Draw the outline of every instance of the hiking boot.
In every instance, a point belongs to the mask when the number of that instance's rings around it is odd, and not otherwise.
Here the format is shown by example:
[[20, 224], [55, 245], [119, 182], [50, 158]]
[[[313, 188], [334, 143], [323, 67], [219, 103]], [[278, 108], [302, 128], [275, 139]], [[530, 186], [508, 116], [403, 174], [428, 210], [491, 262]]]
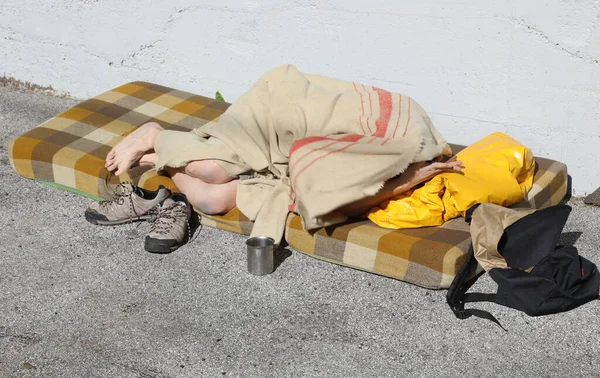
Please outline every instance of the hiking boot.
[[170, 195], [170, 191], [162, 185], [155, 191], [150, 191], [139, 187], [129, 182], [125, 182], [118, 185], [115, 189], [113, 196], [111, 200], [97, 202], [92, 204], [85, 212], [85, 216], [86, 220], [93, 224], [102, 225], [116, 225], [130, 222], [151, 219], [153, 210], [157, 206]]
[[151, 228], [145, 239], [145, 250], [154, 253], [168, 253], [174, 251], [186, 242], [190, 236], [190, 227], [189, 223], [191, 215], [191, 208], [185, 195], [181, 193], [173, 193], [161, 203], [155, 216], [150, 220]]

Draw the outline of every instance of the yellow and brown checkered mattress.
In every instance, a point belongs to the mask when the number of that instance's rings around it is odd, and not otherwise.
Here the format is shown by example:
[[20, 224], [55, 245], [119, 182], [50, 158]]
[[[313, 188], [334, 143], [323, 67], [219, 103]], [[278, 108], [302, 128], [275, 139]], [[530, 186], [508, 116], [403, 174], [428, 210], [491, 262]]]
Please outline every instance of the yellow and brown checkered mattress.
[[[116, 178], [104, 169], [104, 158], [110, 149], [132, 130], [147, 122], [156, 121], [166, 129], [186, 131], [218, 118], [230, 104], [194, 94], [146, 82], [132, 82], [96, 96], [79, 104], [9, 142], [9, 157], [16, 172], [25, 177], [35, 179], [97, 199], [109, 197], [115, 185], [122, 181], [131, 181], [152, 191], [162, 184], [176, 191], [172, 180], [147, 167], [137, 167]], [[368, 220], [356, 220], [310, 232], [303, 229], [299, 216], [290, 214], [287, 221], [286, 240], [293, 249], [327, 261], [398, 279], [428, 288], [447, 288], [464, 261], [470, 242], [469, 226], [461, 219], [452, 220], [439, 227], [401, 230], [392, 230], [380, 228]], [[540, 208], [559, 203], [567, 193], [567, 169], [563, 163], [536, 157], [537, 165], [533, 188], [526, 199], [518, 206]], [[201, 215], [202, 224], [224, 230], [245, 234], [250, 233], [253, 224], [235, 208], [227, 214], [216, 216]]]

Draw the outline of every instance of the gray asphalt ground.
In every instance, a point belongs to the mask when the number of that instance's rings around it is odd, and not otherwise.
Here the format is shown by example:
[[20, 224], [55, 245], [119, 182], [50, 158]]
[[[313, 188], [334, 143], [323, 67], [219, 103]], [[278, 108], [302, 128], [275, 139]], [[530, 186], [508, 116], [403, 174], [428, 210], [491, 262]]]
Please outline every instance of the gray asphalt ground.
[[[79, 101], [0, 87], [0, 377], [463, 377], [549, 377], [600, 376], [600, 300], [563, 314], [534, 318], [507, 308], [485, 303], [478, 307], [492, 312], [507, 329], [508, 333], [488, 321], [476, 319], [457, 320], [445, 303], [446, 290], [432, 291], [384, 277], [320, 261], [289, 249], [279, 256], [285, 257], [274, 273], [260, 278], [246, 273], [244, 236], [208, 228], [199, 229], [197, 238], [170, 255], [154, 255], [143, 251], [144, 224], [104, 227], [89, 225], [82, 216], [89, 199], [17, 176], [8, 162], [7, 142]], [[565, 243], [574, 243], [581, 254], [600, 264], [600, 238], [597, 231], [600, 218], [600, 208], [585, 205], [581, 199], [572, 199], [573, 212], [566, 228]], [[474, 289], [494, 291], [493, 281], [486, 277]]]

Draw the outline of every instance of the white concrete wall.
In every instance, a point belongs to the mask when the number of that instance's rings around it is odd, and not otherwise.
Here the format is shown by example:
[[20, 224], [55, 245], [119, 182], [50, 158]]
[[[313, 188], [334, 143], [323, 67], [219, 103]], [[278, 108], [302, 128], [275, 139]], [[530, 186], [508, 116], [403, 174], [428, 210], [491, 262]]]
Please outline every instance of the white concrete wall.
[[436, 125], [449, 141], [467, 144], [494, 131], [506, 132], [532, 148], [535, 154], [560, 160], [568, 163], [575, 195], [584, 195], [600, 186], [600, 3], [595, 0], [514, 0], [510, 1], [444, 0], [305, 0], [182, 0], [160, 1], [104, 0], [0, 0], [0, 75], [49, 86], [77, 97], [86, 98], [128, 81], [147, 80], [209, 96], [218, 89], [231, 103], [265, 71], [283, 63], [292, 63], [302, 70], [370, 84], [412, 96], [430, 113]]

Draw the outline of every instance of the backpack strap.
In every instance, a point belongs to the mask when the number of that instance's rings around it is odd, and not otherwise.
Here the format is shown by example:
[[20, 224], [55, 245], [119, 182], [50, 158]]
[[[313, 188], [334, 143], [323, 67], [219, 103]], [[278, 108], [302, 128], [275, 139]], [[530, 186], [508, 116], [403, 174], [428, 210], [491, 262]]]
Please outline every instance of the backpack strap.
[[[476, 274], [476, 271], [478, 264], [474, 256], [473, 244], [471, 242], [465, 261], [454, 278], [453, 281], [448, 290], [446, 298], [448, 304], [457, 318], [461, 319], [465, 319], [471, 316], [464, 307], [464, 302], [465, 294], [480, 276], [484, 273], [483, 271]], [[465, 221], [470, 224], [473, 212], [478, 208], [480, 204], [476, 204], [467, 210], [465, 216]]]
[[466, 293], [485, 271], [475, 273], [478, 265], [477, 261], [474, 257], [473, 247], [471, 243], [465, 262], [454, 279], [448, 291], [446, 299], [448, 304], [458, 319], [466, 319], [473, 316], [489, 320], [501, 327], [505, 331], [507, 331], [495, 317], [490, 313], [486, 311], [478, 309], [465, 309], [465, 304], [471, 302], [482, 302], [484, 301], [496, 303], [496, 294], [478, 293]]
[[467, 319], [468, 317], [465, 312], [463, 298], [466, 292], [474, 283], [478, 277], [476, 274], [472, 279], [468, 280], [469, 272], [472, 272], [475, 260], [474, 257], [472, 244], [471, 244], [464, 263], [459, 270], [448, 290], [446, 298], [448, 304], [458, 319]]
[[[491, 269], [490, 274], [499, 285], [498, 294], [476, 293], [466, 293], [481, 274], [475, 275], [472, 269], [476, 268], [478, 263], [474, 256], [473, 244], [471, 244], [465, 263], [455, 278], [447, 294], [447, 302], [457, 317], [463, 319], [474, 316], [490, 320], [506, 330], [493, 315], [486, 311], [475, 309], [465, 309], [465, 303], [486, 301], [518, 309], [532, 315], [539, 315], [538, 303], [530, 300], [523, 301], [515, 300], [518, 296], [512, 297], [501, 291], [500, 287], [509, 287], [506, 280], [515, 278], [524, 269], [537, 264], [555, 251], [558, 240], [571, 210], [570, 206], [558, 205], [536, 211], [523, 217], [506, 228], [502, 238], [498, 244], [498, 250], [510, 266], [517, 270]], [[593, 277], [591, 286], [596, 290], [582, 299], [583, 303], [590, 300], [590, 296], [596, 293], [597, 298], [598, 277]], [[465, 220], [470, 223], [471, 217], [476, 206], [466, 212]], [[544, 300], [543, 295], [539, 293], [534, 293], [534, 297]], [[586, 269], [588, 275], [595, 273], [594, 268]], [[504, 284], [500, 285], [499, 279], [504, 277]], [[528, 281], [537, 277], [528, 275]], [[552, 309], [549, 313], [554, 313], [557, 309]], [[514, 289], [509, 289], [511, 294]]]
[[[489, 293], [467, 293], [463, 298], [463, 303], [474, 302], [488, 302], [497, 303], [496, 299], [498, 295]], [[502, 324], [489, 312], [484, 310], [476, 309], [467, 309], [464, 311], [473, 316], [492, 321], [505, 331], [507, 332], [508, 330], [502, 326]]]

